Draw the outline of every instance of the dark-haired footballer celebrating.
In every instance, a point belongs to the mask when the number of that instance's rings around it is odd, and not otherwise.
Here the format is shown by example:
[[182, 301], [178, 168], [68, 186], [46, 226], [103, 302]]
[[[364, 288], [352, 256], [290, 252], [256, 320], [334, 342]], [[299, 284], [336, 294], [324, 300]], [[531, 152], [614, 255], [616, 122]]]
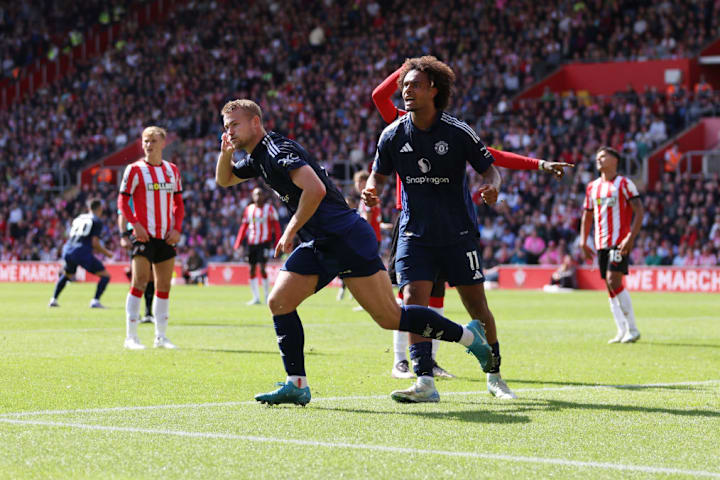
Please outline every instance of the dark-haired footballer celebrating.
[[[224, 132], [216, 167], [216, 183], [224, 188], [260, 176], [271, 186], [293, 214], [275, 249], [275, 255], [290, 253], [278, 276], [268, 301], [287, 377], [277, 390], [254, 396], [259, 402], [272, 404], [285, 403], [304, 405], [311, 400], [304, 363], [304, 331], [296, 309], [308, 297], [325, 286], [336, 276], [341, 277], [356, 300], [381, 328], [407, 331], [464, 345], [478, 360], [485, 371], [491, 364], [491, 356], [481, 323], [475, 319], [464, 327], [441, 316], [426, 307], [397, 305], [388, 276], [379, 255], [375, 232], [345, 201], [341, 193], [315, 159], [299, 144], [274, 132], [265, 132], [260, 106], [249, 100], [233, 100], [222, 108]], [[233, 165], [232, 158], [235, 149], [246, 151], [249, 155]], [[297, 236], [302, 242], [293, 251], [293, 243]]]
[[[573, 167], [572, 164], [542, 160], [523, 156], [510, 152], [488, 148], [495, 161], [493, 165], [515, 170], [538, 170], [553, 174], [558, 178], [563, 178], [566, 168]], [[391, 99], [398, 87], [400, 74], [404, 71], [405, 63], [391, 74], [372, 91], [372, 100], [383, 119], [389, 124], [408, 112], [396, 107]], [[495, 368], [487, 374], [487, 388], [491, 394], [500, 398], [513, 398], [512, 392], [506, 391], [500, 379], [500, 361], [499, 346], [494, 325], [487, 325], [486, 330], [487, 337], [497, 361]], [[405, 351], [408, 346], [409, 334], [395, 331], [393, 338], [393, 346], [395, 357], [391, 373], [394, 378], [412, 378], [413, 374], [408, 365]], [[428, 301], [428, 305], [442, 316], [444, 301], [446, 280], [441, 274], [434, 282]], [[395, 261], [399, 222], [393, 228], [391, 254], [388, 265], [391, 281], [396, 282]], [[438, 341], [432, 341], [433, 377], [454, 377], [437, 364]], [[398, 177], [396, 184], [396, 210], [402, 210], [402, 183]], [[403, 299], [403, 292], [401, 288], [398, 293], [398, 298]], [[424, 339], [415, 337], [413, 343], [424, 341]]]
[[[402, 182], [403, 192], [395, 265], [399, 285], [404, 291], [405, 303], [427, 306], [435, 279], [442, 273], [451, 286], [456, 286], [470, 317], [480, 320], [488, 331], [495, 328], [494, 318], [488, 307], [483, 285], [484, 279], [480, 263], [477, 217], [469, 190], [466, 169], [467, 162], [484, 178], [485, 184], [480, 187], [483, 200], [491, 205], [497, 201], [501, 180], [499, 172], [492, 164], [494, 159], [470, 126], [442, 111], [448, 106], [455, 79], [454, 71], [432, 55], [406, 60], [399, 74], [405, 108], [409, 113], [390, 124], [381, 134], [372, 173], [362, 199], [370, 206], [376, 205], [380, 198], [377, 189], [387, 181], [388, 175], [397, 172]], [[390, 397], [399, 402], [417, 402], [438, 401], [439, 395], [433, 381], [432, 342], [413, 339], [410, 351], [418, 381], [408, 389], [393, 391]], [[515, 396], [500, 376], [498, 371], [493, 378], [496, 387], [507, 399]], [[492, 357], [488, 371], [496, 371], [499, 361], [499, 345], [495, 343], [497, 350]]]

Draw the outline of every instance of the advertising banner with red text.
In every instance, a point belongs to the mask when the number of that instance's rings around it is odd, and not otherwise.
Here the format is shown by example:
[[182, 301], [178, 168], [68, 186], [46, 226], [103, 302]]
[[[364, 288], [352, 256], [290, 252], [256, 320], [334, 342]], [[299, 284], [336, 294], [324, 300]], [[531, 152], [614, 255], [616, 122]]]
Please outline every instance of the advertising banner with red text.
[[[720, 293], [720, 267], [677, 267], [631, 266], [629, 273], [625, 279], [625, 287], [632, 291], [698, 292]], [[557, 269], [552, 266], [546, 266], [509, 265], [499, 267], [499, 288], [518, 289], [539, 289], [550, 283], [551, 274]], [[577, 279], [578, 287], [582, 289], [602, 289], [606, 288], [596, 267], [581, 266], [577, 270]]]

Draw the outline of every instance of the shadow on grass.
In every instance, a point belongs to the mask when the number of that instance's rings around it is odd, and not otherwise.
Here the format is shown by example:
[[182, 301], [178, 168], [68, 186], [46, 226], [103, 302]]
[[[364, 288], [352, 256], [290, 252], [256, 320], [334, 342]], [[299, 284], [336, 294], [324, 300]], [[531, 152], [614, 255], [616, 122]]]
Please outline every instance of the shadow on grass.
[[264, 324], [224, 324], [202, 323], [179, 323], [173, 323], [173, 326], [194, 327], [208, 327], [239, 328], [271, 328], [274, 326], [270, 323]]
[[666, 346], [673, 347], [696, 348], [720, 348], [720, 344], [701, 344], [679, 343], [673, 343], [653, 342], [643, 341], [642, 344], [662, 347]]
[[431, 420], [456, 420], [465, 422], [480, 423], [495, 423], [499, 424], [528, 423], [531, 421], [529, 417], [522, 415], [510, 414], [486, 410], [453, 410], [438, 412], [417, 411], [412, 409], [418, 406], [428, 404], [406, 404], [407, 410], [399, 412], [395, 410], [391, 411], [386, 411], [356, 408], [336, 408], [314, 405], [311, 404], [311, 409], [316, 410], [362, 414], [387, 415], [404, 415], [424, 418]]
[[[184, 348], [183, 350], [218, 353], [248, 354], [253, 354], [270, 355], [279, 356], [279, 351], [268, 351], [246, 350], [237, 349], [203, 348], [196, 348], [192, 349]], [[313, 351], [308, 351], [304, 352], [304, 356], [318, 356], [329, 355], [329, 354]]]
[[618, 385], [576, 382], [563, 381], [541, 380], [527, 380], [515, 378], [506, 378], [505, 380], [513, 385], [521, 383], [525, 384], [550, 385], [557, 385], [561, 387], [571, 387], [575, 386], [582, 387], [594, 387], [600, 389], [638, 390], [649, 390], [653, 389], [672, 390], [687, 391], [696, 390], [700, 387], [706, 386], [711, 384], [698, 383], [690, 385], [663, 385], [661, 381], [657, 384], [635, 385]]
[[577, 402], [558, 400], [536, 399], [527, 399], [519, 402], [513, 402], [513, 405], [521, 411], [536, 410], [550, 411], [571, 410], [583, 410], [638, 413], [662, 413], [680, 416], [695, 417], [720, 418], [720, 411], [714, 410], [692, 409], [678, 409], [658, 407], [646, 407], [633, 405], [611, 404], [600, 404]]

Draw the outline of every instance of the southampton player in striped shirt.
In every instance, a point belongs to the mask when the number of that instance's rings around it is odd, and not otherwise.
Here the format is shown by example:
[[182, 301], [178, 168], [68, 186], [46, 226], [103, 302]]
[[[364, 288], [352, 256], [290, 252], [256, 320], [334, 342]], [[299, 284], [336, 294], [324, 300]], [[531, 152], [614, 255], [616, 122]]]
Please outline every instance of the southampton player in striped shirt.
[[265, 302], [266, 304], [269, 297], [269, 282], [266, 271], [268, 253], [280, 238], [281, 232], [278, 214], [276, 210], [271, 204], [266, 202], [266, 194], [261, 188], [257, 187], [252, 191], [252, 201], [244, 210], [240, 227], [233, 247], [238, 250], [247, 233], [247, 260], [249, 264], [249, 280], [253, 297], [247, 304], [252, 305], [260, 304], [258, 280], [256, 276], [256, 266], [260, 264], [260, 276], [262, 280]]
[[[132, 226], [134, 232], [131, 238], [132, 275], [131, 288], [126, 301], [126, 338], [124, 346], [129, 349], [145, 349], [137, 335], [141, 298], [151, 275], [154, 271], [155, 295], [153, 312], [155, 317], [155, 337], [154, 346], [158, 348], [177, 348], [166, 336], [169, 311], [169, 294], [176, 253], [175, 246], [179, 240], [184, 213], [181, 176], [176, 164], [163, 160], [162, 153], [167, 135], [165, 129], [151, 125], [142, 132], [142, 147], [145, 153], [145, 157], [127, 166], [123, 175], [118, 202], [123, 215]], [[133, 209], [130, 205], [131, 198], [133, 202]]]
[[617, 169], [621, 156], [614, 148], [602, 147], [596, 152], [596, 165], [601, 176], [587, 185], [581, 227], [581, 247], [587, 259], [592, 259], [595, 254], [588, 241], [592, 221], [594, 217], [594, 245], [597, 250], [600, 274], [607, 286], [611, 311], [617, 327], [617, 335], [607, 343], [633, 343], [641, 337], [636, 325], [631, 299], [623, 284], [623, 278], [628, 272], [628, 259], [635, 240], [641, 228], [644, 211], [637, 187], [629, 178], [619, 175]]
[[[516, 170], [539, 170], [554, 174], [558, 178], [564, 177], [564, 168], [574, 167], [567, 163], [546, 161], [523, 156], [508, 152], [487, 148], [495, 160], [494, 165]], [[396, 107], [391, 99], [398, 87], [398, 80], [406, 65], [407, 61], [372, 91], [372, 99], [382, 117], [387, 123], [391, 123], [408, 112]], [[396, 378], [410, 378], [414, 376], [406, 359], [409, 336], [414, 345], [428, 340], [421, 337], [408, 335], [403, 332], [394, 332], [393, 343], [395, 357], [391, 375]], [[505, 385], [500, 380], [500, 356], [494, 320], [486, 327], [488, 340], [493, 347], [493, 351], [497, 358], [496, 366], [489, 372], [487, 385], [490, 393], [501, 398], [513, 398], [511, 392], [504, 390]], [[434, 281], [427, 305], [442, 315], [445, 295], [445, 278], [440, 274]], [[433, 361], [432, 377], [452, 377], [454, 376], [438, 365], [436, 359], [439, 342], [432, 341], [432, 363]], [[395, 284], [395, 253], [398, 237], [399, 218], [393, 231], [391, 254], [388, 267], [391, 279]], [[402, 211], [402, 183], [398, 175], [396, 182], [396, 208]], [[412, 155], [412, 145], [403, 145], [401, 152]], [[399, 289], [399, 298], [403, 298], [403, 290]]]

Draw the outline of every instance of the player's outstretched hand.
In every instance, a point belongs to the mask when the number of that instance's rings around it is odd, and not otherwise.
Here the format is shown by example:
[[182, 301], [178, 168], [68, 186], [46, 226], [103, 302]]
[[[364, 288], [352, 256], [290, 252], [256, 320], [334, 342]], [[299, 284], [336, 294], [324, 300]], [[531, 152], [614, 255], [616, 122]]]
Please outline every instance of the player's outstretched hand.
[[136, 238], [139, 242], [148, 242], [149, 240], [149, 236], [147, 232], [141, 224], [137, 223], [132, 225]]
[[122, 236], [120, 239], [120, 246], [124, 248], [129, 248], [131, 247], [131, 243], [128, 237]]
[[229, 133], [223, 133], [222, 135], [221, 148], [222, 152], [230, 154], [234, 153], [235, 149], [235, 148], [230, 140], [230, 136]]
[[377, 191], [375, 187], [364, 188], [361, 194], [361, 198], [365, 205], [369, 207], [373, 207], [379, 204], [379, 198], [377, 194]]
[[281, 237], [277, 244], [275, 248], [275, 252], [274, 257], [276, 258], [280, 257], [284, 253], [291, 253], [293, 249], [293, 246], [295, 234], [294, 233], [290, 233], [286, 230]]
[[179, 242], [181, 234], [177, 231], [178, 230], [172, 229], [165, 235], [165, 240], [169, 245], [174, 246]]
[[489, 205], [494, 205], [497, 201], [499, 193], [498, 189], [492, 185], [486, 184], [479, 187], [479, 192], [481, 192], [481, 196], [484, 202]]
[[574, 168], [574, 164], [567, 163], [563, 162], [558, 162], [544, 161], [543, 165], [543, 170], [553, 174], [558, 178], [562, 178], [565, 173], [565, 168]]
[[595, 253], [590, 246], [584, 243], [581, 246], [586, 259], [591, 260], [593, 260]]

